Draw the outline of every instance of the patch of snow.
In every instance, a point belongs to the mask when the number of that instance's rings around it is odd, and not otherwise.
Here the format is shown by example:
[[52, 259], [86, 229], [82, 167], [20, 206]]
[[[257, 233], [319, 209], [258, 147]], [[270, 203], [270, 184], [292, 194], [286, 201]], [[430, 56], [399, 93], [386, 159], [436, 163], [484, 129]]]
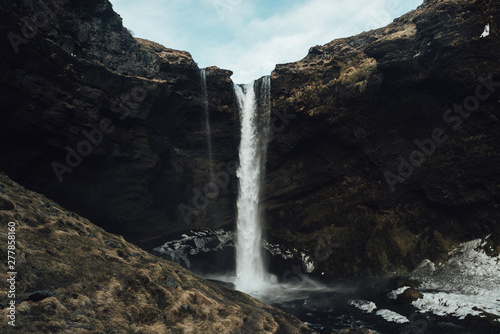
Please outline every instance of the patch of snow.
[[413, 305], [424, 312], [431, 312], [437, 315], [451, 315], [463, 320], [468, 314], [477, 316], [481, 315], [483, 311], [500, 316], [500, 301], [489, 298], [488, 294], [468, 295], [444, 292], [438, 292], [434, 293], [424, 293], [423, 298], [417, 300], [413, 302]]
[[412, 272], [411, 277], [418, 280], [422, 280], [426, 277], [432, 275], [436, 269], [435, 264], [426, 258], [423, 262], [418, 265], [416, 269]]
[[312, 273], [315, 269], [315, 265], [314, 260], [312, 260], [311, 261], [310, 256], [307, 256], [303, 253], [301, 253], [301, 259], [305, 269], [307, 273]]
[[408, 286], [404, 286], [388, 293], [387, 297], [394, 300], [398, 298], [397, 297], [409, 288], [411, 288]]
[[487, 244], [484, 240], [479, 239], [461, 244], [449, 253], [450, 258], [440, 266], [436, 266], [426, 259], [409, 277], [420, 281], [420, 289], [424, 297], [415, 301], [412, 304], [423, 312], [430, 312], [440, 315], [451, 315], [462, 319], [469, 315], [480, 315], [485, 312], [498, 316], [497, 322], [500, 318], [500, 256], [490, 257], [484, 252], [483, 247]]
[[292, 252], [284, 246], [279, 244], [271, 244], [265, 240], [263, 239], [261, 242], [262, 246], [274, 256], [280, 256], [285, 260], [289, 259], [293, 259], [294, 257]]
[[350, 300], [349, 299], [348, 304], [353, 306], [359, 309], [368, 313], [372, 313], [373, 311], [377, 309], [377, 308], [376, 304], [370, 301], [362, 300]]
[[233, 240], [234, 235], [233, 237], [232, 233], [226, 233], [220, 234], [222, 233], [217, 233], [216, 235], [220, 243], [221, 247], [226, 244]]
[[[213, 249], [206, 247], [206, 244], [214, 240], [216, 238], [212, 237], [209, 237], [205, 238], [195, 238], [194, 241], [198, 251], [200, 250], [204, 252], [209, 252], [211, 251], [219, 248], [218, 246]], [[193, 253], [194, 249], [190, 251]]]
[[381, 309], [376, 312], [376, 315], [383, 317], [386, 321], [400, 323], [405, 323], [409, 322], [408, 318], [390, 310], [385, 309]]
[[480, 38], [484, 38], [489, 36], [490, 32], [490, 26], [491, 25], [487, 24], [484, 29], [483, 33], [481, 34]]
[[[182, 234], [180, 240], [174, 240], [167, 242], [161, 246], [153, 249], [154, 251], [160, 254], [169, 256], [172, 261], [182, 264], [183, 261], [186, 267], [190, 268], [191, 264], [189, 257], [191, 255], [196, 255], [202, 252], [209, 252], [223, 249], [225, 247], [229, 247], [233, 245], [232, 242], [234, 238], [233, 232], [227, 232], [223, 230], [218, 230], [214, 232], [210, 230], [206, 230], [202, 232], [190, 231], [192, 235]], [[219, 243], [216, 247], [212, 248], [207, 247], [207, 244], [217, 239], [218, 239]]]

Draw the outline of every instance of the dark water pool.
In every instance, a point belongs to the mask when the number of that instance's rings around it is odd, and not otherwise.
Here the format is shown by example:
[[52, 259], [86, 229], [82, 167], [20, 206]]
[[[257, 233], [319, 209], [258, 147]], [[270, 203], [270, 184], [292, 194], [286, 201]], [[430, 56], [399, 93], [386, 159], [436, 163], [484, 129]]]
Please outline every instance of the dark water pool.
[[306, 298], [294, 300], [273, 302], [272, 300], [265, 300], [271, 305], [296, 316], [300, 319], [308, 324], [310, 328], [314, 329], [321, 333], [329, 334], [336, 330], [347, 328], [369, 328], [375, 333], [381, 334], [404, 333], [408, 324], [401, 324], [385, 321], [382, 317], [378, 316], [373, 313], [366, 313], [347, 303], [355, 297], [352, 293], [313, 291]]
[[[339, 282], [335, 284], [330, 284], [323, 289], [308, 290], [304, 289], [286, 289], [258, 297], [267, 303], [299, 318], [321, 334], [330, 334], [337, 330], [347, 328], [367, 328], [378, 334], [495, 334], [500, 334], [500, 327], [488, 325], [488, 321], [470, 318], [460, 320], [453, 317], [441, 317], [431, 314], [422, 314], [410, 304], [401, 304], [387, 298], [387, 293], [392, 290], [388, 281], [384, 280]], [[377, 309], [371, 312], [364, 311], [350, 304], [351, 300], [363, 300], [370, 301], [377, 305]], [[376, 311], [387, 310], [381, 312], [386, 313], [386, 318], [391, 319], [387, 314], [395, 314], [408, 320], [400, 323], [395, 322], [393, 318], [390, 322]]]

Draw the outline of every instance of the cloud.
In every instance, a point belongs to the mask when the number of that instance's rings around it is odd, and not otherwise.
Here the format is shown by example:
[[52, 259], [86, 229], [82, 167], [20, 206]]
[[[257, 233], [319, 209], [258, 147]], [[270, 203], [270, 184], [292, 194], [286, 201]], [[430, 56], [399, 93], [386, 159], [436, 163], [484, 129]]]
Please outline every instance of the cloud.
[[[232, 69], [235, 73], [232, 79], [236, 82], [248, 82], [272, 71], [277, 63], [283, 63], [298, 60], [304, 57], [311, 46], [327, 43], [336, 38], [345, 37], [386, 25], [394, 18], [400, 15], [410, 8], [404, 8], [400, 2], [387, 0], [366, 1], [362, 0], [342, 0], [338, 1], [324, 0], [312, 0], [294, 6], [284, 13], [279, 13], [263, 20], [257, 17], [241, 28], [238, 32], [239, 39], [225, 45], [219, 45], [210, 57], [218, 60], [218, 65]], [[422, 1], [414, 1], [415, 7]]]
[[190, 51], [200, 67], [215, 65], [234, 71], [233, 80], [239, 83], [249, 82], [263, 75], [270, 74], [276, 64], [299, 60], [304, 57], [311, 46], [327, 43], [336, 38], [345, 37], [386, 25], [399, 16], [421, 4], [421, 0], [274, 0], [272, 7], [265, 0], [171, 0], [167, 2], [160, 0], [144, 0], [140, 2], [127, 0], [112, 0], [116, 11], [124, 17], [124, 24], [135, 32], [136, 36], [151, 39], [168, 47]]

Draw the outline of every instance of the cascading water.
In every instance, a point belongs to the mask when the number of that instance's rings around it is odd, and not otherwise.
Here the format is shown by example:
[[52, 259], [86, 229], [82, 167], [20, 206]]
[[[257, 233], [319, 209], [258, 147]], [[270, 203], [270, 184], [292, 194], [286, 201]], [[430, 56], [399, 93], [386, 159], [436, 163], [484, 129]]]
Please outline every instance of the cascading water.
[[237, 174], [239, 179], [239, 194], [237, 204], [237, 234], [236, 257], [236, 280], [235, 285], [238, 290], [250, 293], [257, 293], [270, 284], [270, 277], [264, 268], [261, 246], [261, 217], [259, 205], [260, 192], [266, 155], [269, 131], [270, 77], [265, 77], [262, 81], [246, 85], [235, 85], [234, 87], [240, 112], [241, 128], [241, 138], [239, 154], [240, 164]]
[[213, 177], [214, 173], [213, 166], [213, 156], [212, 149], [211, 134], [209, 118], [208, 95], [207, 85], [206, 80], [206, 72], [203, 68], [200, 71], [200, 80], [202, 97], [202, 101], [204, 112], [204, 116], [205, 129], [207, 136], [207, 147], [209, 163], [209, 167], [210, 177]]

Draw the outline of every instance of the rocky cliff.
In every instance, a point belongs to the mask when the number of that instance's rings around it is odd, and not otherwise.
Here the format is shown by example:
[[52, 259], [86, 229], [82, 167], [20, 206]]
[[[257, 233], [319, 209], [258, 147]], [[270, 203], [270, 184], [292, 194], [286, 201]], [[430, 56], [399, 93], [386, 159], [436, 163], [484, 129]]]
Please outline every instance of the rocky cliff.
[[[296, 63], [278, 65], [272, 75], [273, 114], [271, 118], [273, 138], [270, 144], [265, 189], [265, 225], [268, 241], [282, 245], [308, 264], [300, 270], [331, 276], [406, 273], [426, 257], [437, 262], [445, 257], [452, 244], [492, 234], [490, 240], [499, 253], [499, 171], [498, 105], [500, 86], [498, 28], [500, 6], [494, 0], [434, 0], [381, 28], [312, 48], [306, 58]], [[44, 2], [27, 0], [12, 2], [3, 1], [0, 10], [0, 106], [0, 169], [17, 181], [52, 198], [104, 228], [140, 245], [159, 246], [170, 233], [197, 228], [234, 227], [239, 126], [229, 71], [214, 67], [206, 69], [214, 156], [215, 186], [210, 179], [200, 71], [188, 52], [172, 50], [150, 41], [132, 38], [107, 0], [56, 0]], [[279, 276], [289, 267], [273, 266]], [[488, 23], [490, 28], [489, 36], [480, 37]]]
[[[233, 220], [236, 183], [226, 180], [211, 208], [199, 198], [210, 178], [199, 69], [189, 53], [170, 49], [149, 41], [132, 37], [107, 0], [70, 1], [28, 1], [2, 2], [0, 36], [0, 102], [2, 106], [0, 117], [0, 168], [21, 183], [52, 197], [67, 207], [81, 213], [109, 231], [116, 232], [135, 242], [159, 236], [181, 229], [228, 224]], [[227, 177], [234, 177], [234, 167], [216, 161], [228, 162], [237, 157], [238, 131], [235, 122], [230, 72], [213, 67], [206, 70], [209, 90], [209, 102], [216, 170], [225, 171]], [[178, 207], [183, 204], [192, 209], [182, 212]]]
[[[440, 261], [454, 243], [491, 234], [499, 252], [500, 232], [499, 188], [500, 134], [499, 110], [500, 84], [499, 31], [500, 7], [497, 1], [436, 0], [426, 2], [418, 9], [399, 18], [386, 27], [312, 48], [302, 61], [277, 66], [273, 74], [273, 98], [276, 128], [270, 148], [265, 202], [269, 233], [274, 239], [309, 250], [306, 254], [317, 271], [336, 276], [359, 274], [404, 273], [425, 258]], [[481, 36], [488, 23], [490, 28], [489, 36]]]

